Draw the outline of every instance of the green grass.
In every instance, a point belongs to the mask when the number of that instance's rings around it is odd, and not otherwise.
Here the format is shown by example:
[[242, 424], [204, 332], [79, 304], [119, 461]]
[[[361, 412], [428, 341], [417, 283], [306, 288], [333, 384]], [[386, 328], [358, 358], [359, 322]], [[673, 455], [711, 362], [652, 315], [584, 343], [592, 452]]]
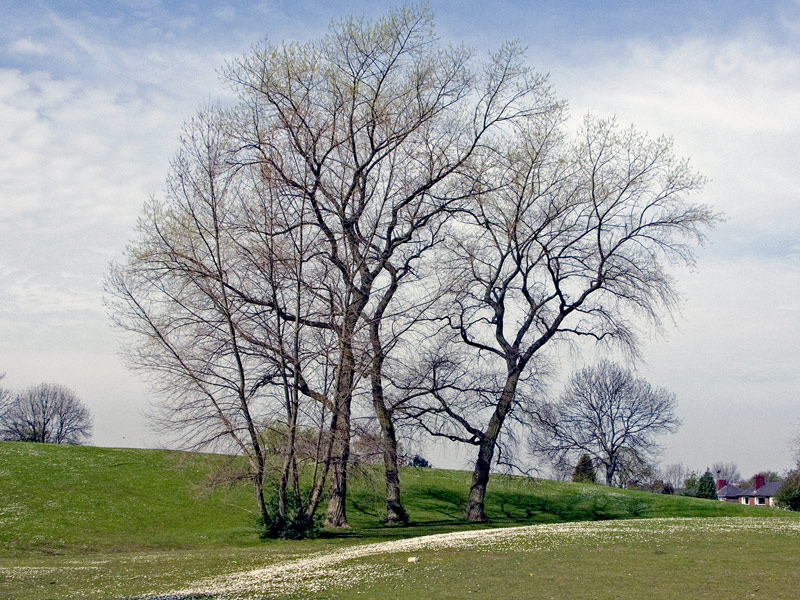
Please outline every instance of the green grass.
[[[581, 527], [555, 533], [533, 532], [530, 537], [510, 544], [498, 543], [481, 547], [437, 548], [412, 552], [420, 561], [411, 565], [406, 560], [412, 553], [390, 554], [349, 561], [343, 568], [353, 573], [381, 573], [380, 577], [366, 575], [353, 587], [346, 583], [332, 584], [323, 590], [305, 591], [293, 596], [269, 595], [270, 598], [379, 598], [387, 600], [489, 598], [516, 600], [643, 599], [720, 598], [732, 593], [740, 597], [796, 598], [800, 577], [800, 529], [781, 528], [783, 519], [771, 519], [757, 527], [739, 527], [713, 519], [694, 519], [677, 527], [659, 520], [610, 523], [611, 528], [589, 526], [590, 531], [584, 532]], [[268, 597], [255, 594], [252, 598]]]
[[[465, 472], [410, 468], [402, 470], [403, 498], [412, 521], [406, 528], [382, 525], [383, 485], [380, 469], [369, 467], [353, 470], [348, 511], [351, 529], [343, 532], [326, 532], [321, 539], [301, 542], [261, 541], [256, 534], [254, 503], [251, 490], [245, 483], [209, 490], [206, 481], [212, 472], [230, 467], [229, 457], [154, 450], [112, 449], [0, 442], [0, 596], [22, 600], [46, 598], [120, 598], [183, 586], [210, 574], [221, 574], [282, 561], [311, 552], [334, 550], [346, 546], [443, 532], [527, 524], [657, 517], [770, 516], [787, 513], [717, 502], [515, 477], [493, 477], [490, 483], [486, 509], [491, 521], [483, 526], [465, 522], [462, 517], [471, 474]], [[465, 565], [473, 558], [461, 555]]]

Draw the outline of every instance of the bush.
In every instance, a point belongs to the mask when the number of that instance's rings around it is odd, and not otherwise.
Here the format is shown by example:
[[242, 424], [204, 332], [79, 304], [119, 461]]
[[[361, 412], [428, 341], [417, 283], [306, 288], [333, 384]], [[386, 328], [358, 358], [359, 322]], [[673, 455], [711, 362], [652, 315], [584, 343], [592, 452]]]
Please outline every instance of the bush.
[[312, 518], [306, 518], [302, 506], [299, 511], [291, 494], [287, 497], [286, 516], [280, 517], [278, 507], [278, 499], [276, 495], [268, 499], [268, 510], [271, 517], [270, 523], [265, 524], [259, 515], [257, 523], [258, 534], [261, 539], [285, 539], [290, 540], [313, 539], [318, 538], [322, 529], [323, 518], [320, 510], [317, 511]]
[[786, 479], [779, 489], [775, 498], [777, 506], [794, 511], [800, 511], [800, 471], [793, 471]]
[[306, 518], [304, 514], [298, 515], [291, 518], [281, 518], [276, 514], [271, 523], [266, 526], [263, 521], [259, 516], [259, 537], [262, 539], [275, 539], [277, 538], [290, 540], [313, 539], [318, 537], [322, 528], [322, 516], [318, 513], [311, 519]]

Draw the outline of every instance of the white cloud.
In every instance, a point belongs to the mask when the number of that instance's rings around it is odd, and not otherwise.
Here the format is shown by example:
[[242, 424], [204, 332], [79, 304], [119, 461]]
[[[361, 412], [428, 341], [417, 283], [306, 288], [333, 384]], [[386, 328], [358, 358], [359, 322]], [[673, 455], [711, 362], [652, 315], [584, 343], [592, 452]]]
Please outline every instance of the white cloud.
[[26, 38], [20, 38], [13, 41], [8, 48], [9, 52], [21, 54], [43, 55], [48, 53], [48, 47], [42, 43]]
[[[770, 235], [789, 239], [800, 227], [795, 177], [798, 160], [797, 140], [800, 136], [800, 57], [794, 49], [773, 43], [770, 39], [753, 34], [726, 40], [687, 38], [669, 43], [638, 40], [596, 47], [587, 61], [570, 63], [554, 69], [555, 90], [570, 100], [575, 121], [588, 111], [604, 115], [617, 115], [622, 123], [630, 122], [654, 135], [665, 133], [674, 137], [678, 154], [690, 156], [695, 167], [710, 179], [701, 197], [728, 215], [730, 222], [724, 232], [745, 239], [745, 247], [756, 253], [760, 244], [756, 241]], [[723, 251], [730, 251], [734, 241], [715, 236]]]

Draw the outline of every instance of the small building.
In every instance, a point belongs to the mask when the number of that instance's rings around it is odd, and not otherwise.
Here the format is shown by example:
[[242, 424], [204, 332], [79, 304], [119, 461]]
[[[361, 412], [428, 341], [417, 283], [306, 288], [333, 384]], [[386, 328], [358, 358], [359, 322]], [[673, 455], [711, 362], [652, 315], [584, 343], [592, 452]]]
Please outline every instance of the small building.
[[719, 500], [729, 502], [740, 503], [745, 505], [760, 506], [769, 506], [771, 507], [775, 505], [775, 496], [782, 483], [778, 482], [773, 482], [765, 483], [763, 475], [759, 473], [754, 478], [754, 490], [744, 490], [736, 484], [728, 484], [726, 480], [722, 479], [717, 480], [717, 496]]

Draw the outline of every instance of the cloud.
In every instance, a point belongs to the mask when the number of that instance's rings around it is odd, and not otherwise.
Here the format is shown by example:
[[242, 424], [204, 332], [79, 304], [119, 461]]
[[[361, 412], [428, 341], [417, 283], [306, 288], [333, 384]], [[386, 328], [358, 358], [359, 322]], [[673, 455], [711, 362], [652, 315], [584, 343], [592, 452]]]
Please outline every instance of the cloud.
[[25, 38], [19, 38], [12, 42], [8, 47], [9, 52], [23, 54], [43, 55], [48, 53], [48, 49], [45, 44]]
[[796, 186], [797, 142], [800, 132], [800, 56], [794, 48], [753, 32], [729, 39], [716, 39], [686, 36], [675, 40], [644, 40], [636, 38], [618, 42], [595, 43], [586, 60], [556, 66], [553, 70], [554, 88], [571, 102], [574, 124], [585, 112], [617, 116], [622, 123], [631, 123], [653, 135], [666, 134], [673, 136], [678, 154], [690, 156], [694, 166], [711, 180], [700, 196], [728, 215], [729, 223], [711, 238], [718, 243], [711, 252], [751, 253], [774, 252], [775, 243], [763, 243], [766, 238], [783, 239], [787, 254], [797, 245], [800, 226]]

